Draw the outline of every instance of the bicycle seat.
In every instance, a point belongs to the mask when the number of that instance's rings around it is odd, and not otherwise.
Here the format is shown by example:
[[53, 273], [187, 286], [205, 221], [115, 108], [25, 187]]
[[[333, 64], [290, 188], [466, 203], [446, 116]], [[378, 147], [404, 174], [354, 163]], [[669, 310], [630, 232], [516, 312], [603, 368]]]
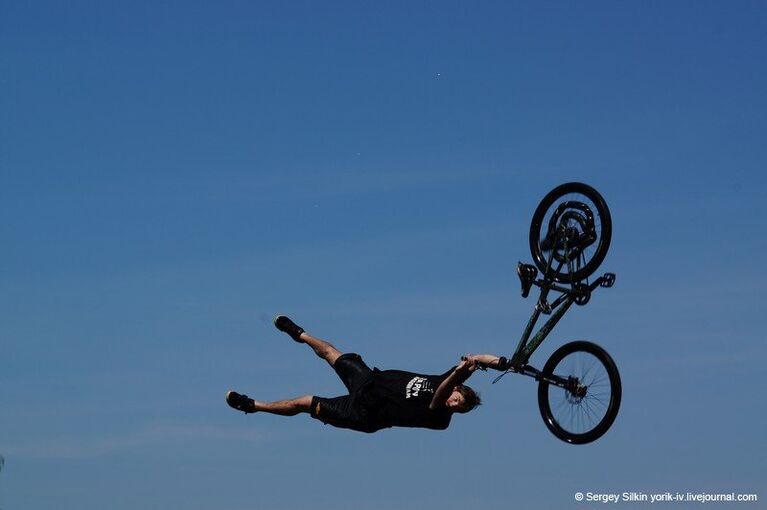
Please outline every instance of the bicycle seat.
[[521, 293], [523, 298], [526, 298], [529, 294], [531, 288], [537, 276], [538, 272], [537, 268], [535, 266], [518, 262], [517, 273], [521, 283]]

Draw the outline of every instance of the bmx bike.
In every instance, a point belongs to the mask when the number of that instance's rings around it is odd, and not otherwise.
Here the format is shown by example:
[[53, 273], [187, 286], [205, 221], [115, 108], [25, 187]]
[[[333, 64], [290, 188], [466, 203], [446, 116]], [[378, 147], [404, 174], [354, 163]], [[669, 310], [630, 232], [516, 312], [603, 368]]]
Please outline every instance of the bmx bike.
[[[499, 369], [505, 371], [492, 382], [497, 383], [506, 373], [516, 373], [532, 377], [538, 382], [538, 404], [544, 423], [557, 438], [572, 444], [590, 443], [605, 434], [616, 418], [621, 402], [621, 381], [617, 367], [610, 355], [601, 347], [588, 341], [574, 341], [561, 346], [550, 357], [541, 371], [528, 364], [529, 358], [572, 305], [587, 305], [595, 289], [613, 287], [616, 275], [608, 272], [589, 283], [589, 278], [605, 258], [610, 244], [612, 229], [610, 212], [602, 196], [592, 187], [582, 183], [573, 182], [558, 186], [546, 195], [536, 209], [530, 226], [529, 241], [534, 265], [519, 262], [517, 268], [523, 298], [528, 296], [533, 285], [541, 290], [531, 317], [511, 358]], [[531, 333], [542, 314], [550, 317], [531, 339]]]

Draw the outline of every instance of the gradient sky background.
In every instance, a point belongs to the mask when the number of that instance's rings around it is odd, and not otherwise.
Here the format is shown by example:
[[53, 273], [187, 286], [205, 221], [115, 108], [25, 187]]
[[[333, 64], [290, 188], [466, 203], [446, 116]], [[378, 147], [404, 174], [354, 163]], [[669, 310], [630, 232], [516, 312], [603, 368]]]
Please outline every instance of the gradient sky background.
[[[598, 507], [572, 501], [574, 492], [750, 491], [767, 500], [764, 270], [767, 143], [767, 8], [763, 2], [287, 2], [4, 2], [0, 4], [0, 449], [6, 461], [0, 476], [0, 509], [332, 509], [463, 509], [476, 506], [549, 509]], [[493, 387], [491, 373], [471, 379], [487, 404], [471, 415], [455, 417], [449, 431], [387, 430], [371, 436], [332, 428], [303, 416], [292, 419], [235, 413], [223, 401], [227, 388], [265, 399], [342, 393], [342, 385], [324, 363], [272, 327], [270, 318], [286, 312], [309, 330], [363, 356], [373, 366], [441, 373], [466, 352], [511, 353], [534, 304], [520, 298], [514, 264], [529, 260], [528, 225], [537, 202], [555, 185], [576, 179], [597, 186], [611, 206], [614, 242], [601, 270], [617, 272], [617, 284], [568, 314], [531, 360], [540, 367], [552, 351], [570, 339], [590, 339], [609, 350], [621, 370], [625, 398], [615, 425], [599, 442], [577, 448], [558, 441], [540, 421], [534, 381], [511, 375]]]

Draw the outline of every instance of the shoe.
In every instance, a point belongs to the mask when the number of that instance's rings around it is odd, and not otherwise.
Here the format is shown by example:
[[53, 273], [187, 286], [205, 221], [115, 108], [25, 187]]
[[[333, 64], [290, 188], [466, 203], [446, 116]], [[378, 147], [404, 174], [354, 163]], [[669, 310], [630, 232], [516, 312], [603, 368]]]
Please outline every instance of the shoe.
[[274, 319], [274, 324], [277, 329], [288, 334], [293, 340], [299, 343], [304, 343], [304, 341], [300, 339], [300, 335], [304, 332], [304, 329], [297, 325], [290, 319], [286, 316], [282, 315], [277, 315]]
[[235, 409], [243, 412], [247, 414], [256, 412], [254, 401], [247, 396], [230, 390], [226, 395], [226, 401], [229, 406]]

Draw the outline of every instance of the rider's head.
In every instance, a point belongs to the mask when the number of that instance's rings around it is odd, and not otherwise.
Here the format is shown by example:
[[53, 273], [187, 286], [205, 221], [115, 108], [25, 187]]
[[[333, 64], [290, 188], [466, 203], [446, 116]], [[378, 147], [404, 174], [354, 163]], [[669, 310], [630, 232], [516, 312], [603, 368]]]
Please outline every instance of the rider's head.
[[476, 406], [481, 405], [481, 397], [472, 389], [465, 385], [460, 385], [455, 387], [453, 392], [446, 402], [447, 407], [454, 412], [462, 413], [466, 413], [474, 409]]

